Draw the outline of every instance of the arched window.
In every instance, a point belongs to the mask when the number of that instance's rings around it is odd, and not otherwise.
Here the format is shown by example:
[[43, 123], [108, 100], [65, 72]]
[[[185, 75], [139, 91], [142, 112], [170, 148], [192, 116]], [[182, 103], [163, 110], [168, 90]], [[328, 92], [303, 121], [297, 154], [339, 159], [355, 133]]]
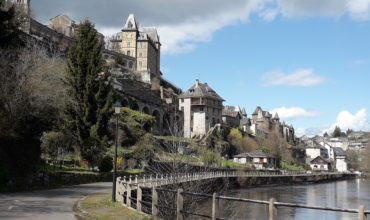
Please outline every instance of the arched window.
[[130, 50], [127, 51], [127, 52], [128, 57], [129, 56], [131, 55]]
[[133, 28], [133, 25], [130, 21], [128, 24], [128, 28]]

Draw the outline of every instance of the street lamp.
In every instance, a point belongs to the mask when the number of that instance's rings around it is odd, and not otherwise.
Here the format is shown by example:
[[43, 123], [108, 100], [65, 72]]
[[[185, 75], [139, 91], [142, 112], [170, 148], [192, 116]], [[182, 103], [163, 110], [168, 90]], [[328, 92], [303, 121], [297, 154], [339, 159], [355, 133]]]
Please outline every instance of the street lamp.
[[116, 123], [115, 140], [115, 146], [114, 163], [113, 180], [112, 197], [112, 202], [116, 202], [116, 184], [117, 166], [117, 157], [118, 139], [118, 120], [121, 109], [121, 104], [118, 100], [114, 105], [114, 107], [116, 118]]

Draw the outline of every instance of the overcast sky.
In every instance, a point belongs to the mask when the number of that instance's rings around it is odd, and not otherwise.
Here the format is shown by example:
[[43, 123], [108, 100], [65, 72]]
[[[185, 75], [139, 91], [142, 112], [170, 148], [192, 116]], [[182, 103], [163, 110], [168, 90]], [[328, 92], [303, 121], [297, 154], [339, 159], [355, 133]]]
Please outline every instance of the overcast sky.
[[283, 119], [297, 127], [301, 133], [314, 134], [331, 128], [336, 124], [346, 128], [361, 130], [369, 129], [368, 112], [370, 104], [364, 94], [370, 94], [369, 86], [365, 83], [370, 81], [370, 22], [370, 0], [103, 0], [31, 0], [31, 6], [38, 21], [45, 23], [51, 18], [59, 14], [66, 14], [77, 22], [89, 18], [103, 34], [109, 35], [120, 31], [129, 13], [134, 13], [141, 26], [157, 26], [162, 44], [162, 54], [161, 67], [165, 77], [183, 89], [189, 88], [196, 78], [207, 82], [226, 100], [226, 104], [246, 106], [249, 115], [258, 104], [266, 110], [280, 113]]

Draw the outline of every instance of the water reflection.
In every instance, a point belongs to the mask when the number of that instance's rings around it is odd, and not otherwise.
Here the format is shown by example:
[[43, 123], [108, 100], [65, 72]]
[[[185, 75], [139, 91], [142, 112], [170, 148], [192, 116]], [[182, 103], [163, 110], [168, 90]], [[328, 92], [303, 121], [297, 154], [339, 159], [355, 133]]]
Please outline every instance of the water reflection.
[[[365, 205], [369, 210], [370, 206], [370, 180], [349, 180], [318, 184], [266, 187], [242, 189], [230, 189], [224, 194], [228, 196], [261, 200], [268, 200], [273, 197], [278, 201], [313, 205], [320, 206], [334, 207], [356, 209], [361, 205]], [[220, 215], [229, 219], [243, 219], [264, 220], [268, 219], [268, 206], [266, 205], [237, 202], [220, 201]], [[345, 220], [358, 219], [356, 214], [325, 211], [293, 208], [286, 208], [278, 207], [278, 220], [286, 220], [290, 219], [295, 220]], [[211, 201], [204, 201], [199, 207], [198, 212], [211, 215]]]

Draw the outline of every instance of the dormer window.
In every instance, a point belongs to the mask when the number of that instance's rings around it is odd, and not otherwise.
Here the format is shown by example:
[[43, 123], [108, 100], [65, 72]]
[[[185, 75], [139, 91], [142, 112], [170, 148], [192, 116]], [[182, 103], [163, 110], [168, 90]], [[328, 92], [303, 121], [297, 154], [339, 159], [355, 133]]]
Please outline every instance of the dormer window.
[[133, 25], [130, 21], [128, 24], [128, 28], [133, 28]]

